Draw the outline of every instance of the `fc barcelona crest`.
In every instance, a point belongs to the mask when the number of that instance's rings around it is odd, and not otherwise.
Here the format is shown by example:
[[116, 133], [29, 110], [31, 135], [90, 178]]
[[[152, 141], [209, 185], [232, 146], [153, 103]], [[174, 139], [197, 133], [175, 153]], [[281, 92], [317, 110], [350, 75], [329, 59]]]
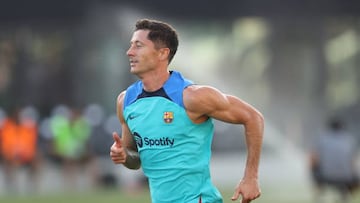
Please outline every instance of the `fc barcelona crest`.
[[164, 111], [163, 118], [165, 123], [171, 123], [173, 121], [174, 117], [174, 116], [173, 112], [167, 112], [169, 111], [165, 112]]

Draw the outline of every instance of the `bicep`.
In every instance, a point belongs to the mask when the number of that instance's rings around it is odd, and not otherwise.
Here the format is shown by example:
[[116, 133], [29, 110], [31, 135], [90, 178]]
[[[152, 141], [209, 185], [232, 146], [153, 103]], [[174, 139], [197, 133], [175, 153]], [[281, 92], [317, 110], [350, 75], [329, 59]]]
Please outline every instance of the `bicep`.
[[203, 86], [196, 86], [186, 91], [185, 103], [187, 110], [199, 116], [206, 116], [214, 118], [225, 122], [239, 124], [243, 124], [250, 120], [255, 116], [261, 116], [259, 112], [253, 107], [244, 101], [234, 96], [225, 94], [215, 88], [211, 87]]
[[230, 95], [222, 95], [215, 98], [213, 98], [213, 104], [211, 109], [209, 113], [208, 114], [209, 116], [222, 121], [230, 123], [241, 124], [245, 123], [249, 120], [255, 115], [258, 114], [254, 107], [242, 100], [234, 96]]

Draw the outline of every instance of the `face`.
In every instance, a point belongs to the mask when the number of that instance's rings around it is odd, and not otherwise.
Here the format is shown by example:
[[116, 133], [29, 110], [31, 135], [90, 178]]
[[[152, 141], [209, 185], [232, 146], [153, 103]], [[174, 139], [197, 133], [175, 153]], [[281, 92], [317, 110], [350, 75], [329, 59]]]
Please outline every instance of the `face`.
[[132, 38], [130, 42], [130, 47], [127, 52], [130, 62], [130, 72], [137, 75], [144, 73], [145, 73], [154, 69], [157, 67], [159, 52], [155, 47], [154, 43], [148, 39], [147, 38], [149, 31], [150, 30], [138, 30], [133, 33], [133, 34]]

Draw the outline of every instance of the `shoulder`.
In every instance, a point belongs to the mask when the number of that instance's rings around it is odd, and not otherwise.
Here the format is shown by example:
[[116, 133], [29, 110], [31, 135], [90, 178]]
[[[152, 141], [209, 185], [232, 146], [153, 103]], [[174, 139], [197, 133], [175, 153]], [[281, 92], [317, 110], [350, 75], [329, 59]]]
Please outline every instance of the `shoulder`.
[[207, 100], [208, 101], [217, 100], [223, 98], [225, 98], [225, 96], [222, 92], [215, 88], [211, 86], [199, 85], [191, 85], [186, 88], [185, 88], [183, 93], [184, 99], [184, 101], [190, 102], [194, 102], [196, 103]]
[[199, 94], [203, 95], [201, 94], [207, 95], [205, 94], [211, 93], [211, 94], [216, 92], [220, 92], [219, 90], [211, 86], [202, 85], [198, 85], [194, 84], [195, 85], [191, 85], [184, 89], [184, 94], [187, 94], [189, 96], [197, 96], [195, 95]]
[[120, 109], [123, 107], [125, 97], [126, 93], [126, 90], [123, 91], [117, 96], [116, 103], [117, 108]]
[[215, 88], [211, 86], [199, 85], [191, 85], [184, 89], [183, 96], [184, 104], [186, 109], [192, 111], [197, 111], [203, 112], [205, 113], [211, 109], [215, 106], [217, 106], [222, 103], [227, 101], [226, 96], [222, 92]]
[[117, 103], [123, 103], [126, 93], [126, 90], [122, 91], [117, 97]]

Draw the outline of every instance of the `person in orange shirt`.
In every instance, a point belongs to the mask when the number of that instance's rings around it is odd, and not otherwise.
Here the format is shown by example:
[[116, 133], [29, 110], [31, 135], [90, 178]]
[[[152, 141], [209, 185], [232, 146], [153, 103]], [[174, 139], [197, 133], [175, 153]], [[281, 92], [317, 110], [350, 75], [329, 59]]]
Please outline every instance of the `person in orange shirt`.
[[[37, 151], [36, 149], [38, 133], [37, 130], [37, 125], [36, 121], [25, 113], [27, 109], [25, 107], [22, 111], [16, 110], [12, 113], [10, 117], [5, 118], [2, 124], [1, 130], [0, 143], [1, 154], [5, 164], [6, 182], [7, 187], [9, 191], [13, 191], [17, 190], [15, 183], [16, 173], [16, 169], [20, 167], [26, 166], [30, 166], [30, 175], [32, 179], [37, 177], [35, 177], [37, 166]], [[34, 186], [30, 187], [34, 189]]]

